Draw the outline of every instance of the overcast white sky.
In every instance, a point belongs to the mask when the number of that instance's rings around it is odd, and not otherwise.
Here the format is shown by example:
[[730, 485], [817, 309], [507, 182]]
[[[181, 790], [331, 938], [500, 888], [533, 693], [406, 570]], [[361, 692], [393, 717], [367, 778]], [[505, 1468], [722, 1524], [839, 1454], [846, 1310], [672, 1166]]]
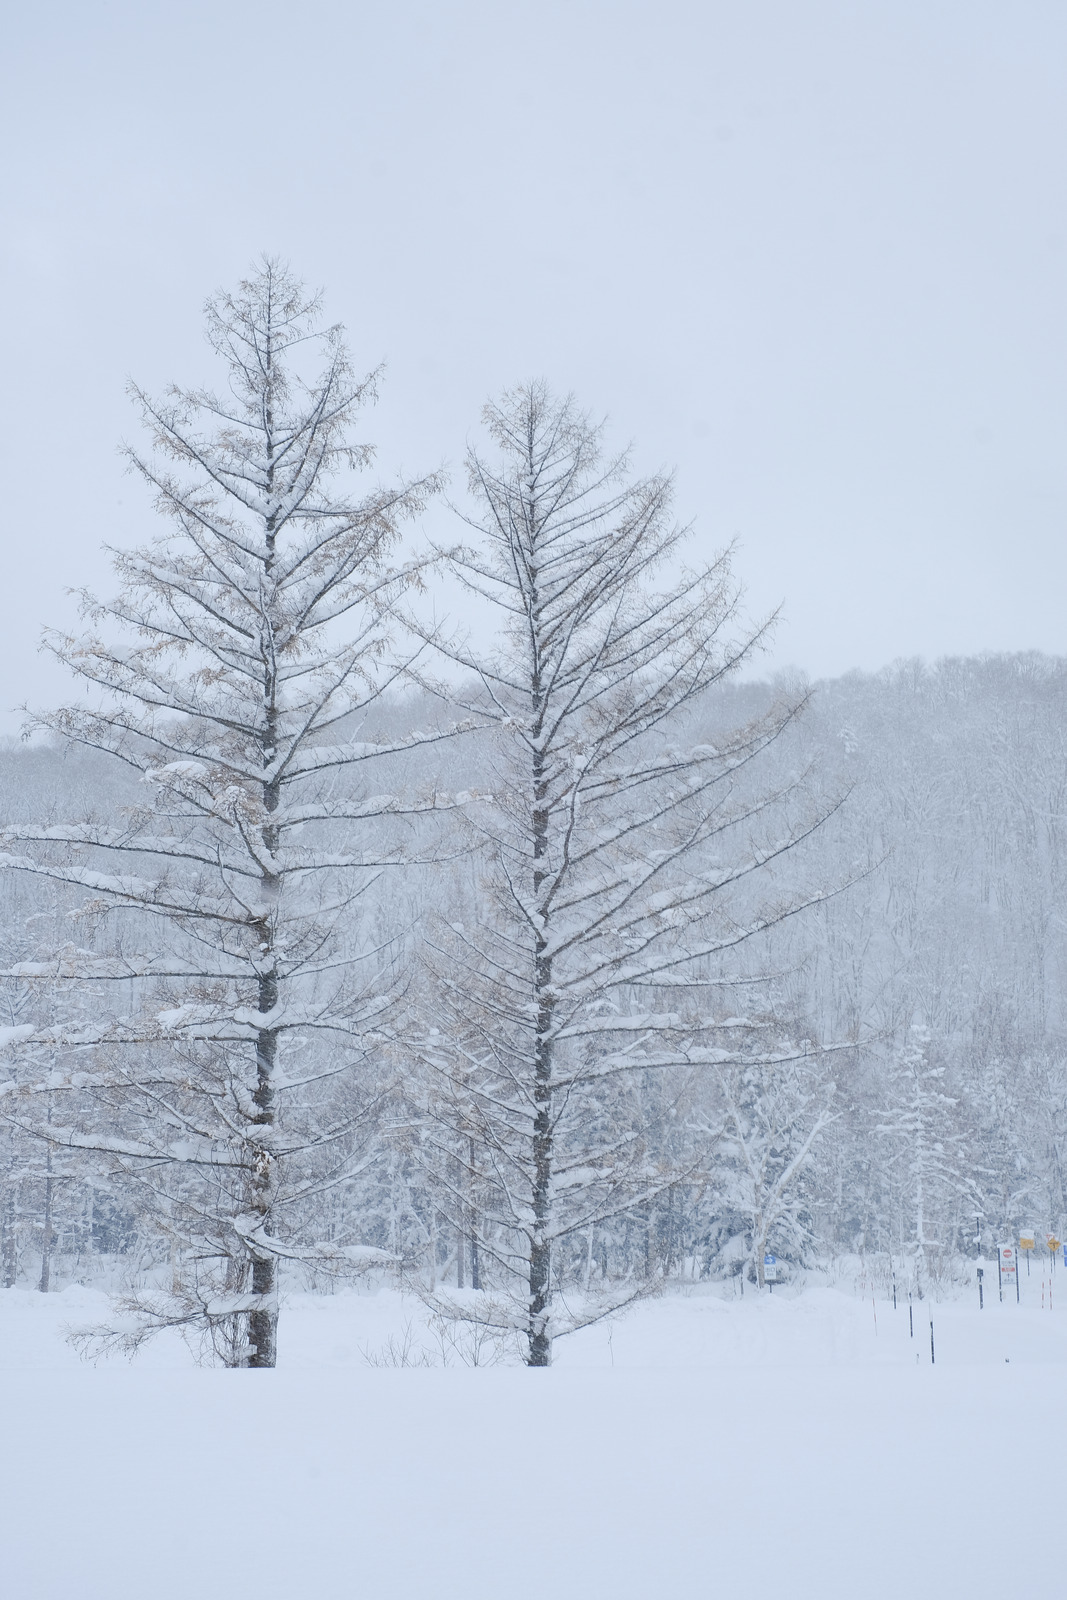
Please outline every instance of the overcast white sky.
[[752, 611], [786, 606], [772, 662], [826, 675], [914, 654], [1067, 648], [1067, 318], [1067, 7], [1057, 0], [429, 0], [63, 0], [9, 8], [3, 34], [3, 580], [0, 709], [64, 696], [64, 676], [35, 653], [41, 625], [72, 618], [66, 587], [110, 585], [101, 544], [140, 541], [154, 521], [115, 447], [136, 432], [123, 384], [209, 379], [199, 308], [210, 289], [233, 284], [262, 249], [281, 254], [326, 293], [362, 364], [389, 363], [384, 398], [371, 425], [384, 471], [458, 463], [486, 394], [536, 374], [610, 417], [615, 437], [635, 440], [641, 467], [676, 466], [679, 507], [706, 553], [735, 537]]

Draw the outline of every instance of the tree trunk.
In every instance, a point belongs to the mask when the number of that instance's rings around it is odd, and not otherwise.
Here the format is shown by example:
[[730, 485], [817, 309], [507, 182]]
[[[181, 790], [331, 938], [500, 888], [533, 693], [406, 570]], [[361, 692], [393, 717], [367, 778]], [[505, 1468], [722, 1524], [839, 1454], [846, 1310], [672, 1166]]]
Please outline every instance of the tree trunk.
[[551, 1241], [549, 1233], [553, 1147], [551, 1068], [551, 1046], [546, 1036], [551, 1020], [551, 1001], [543, 992], [540, 1007], [535, 1086], [533, 1215], [534, 1223], [530, 1241], [528, 1352], [527, 1365], [545, 1368], [550, 1364], [552, 1341], [547, 1321], [551, 1288]]
[[2, 1247], [3, 1263], [3, 1281], [5, 1289], [15, 1287], [17, 1280], [17, 1204], [13, 1185], [9, 1190], [4, 1206]]
[[[477, 1226], [477, 1210], [472, 1198], [468, 1211], [471, 1278], [471, 1288], [476, 1291], [481, 1290], [479, 1248]], [[468, 1193], [472, 1187], [475, 1173], [476, 1149], [475, 1140], [470, 1138], [468, 1148], [469, 1165], [468, 1170]]]
[[38, 1285], [39, 1292], [48, 1294], [50, 1286], [50, 1268], [53, 1237], [53, 1213], [54, 1181], [52, 1167], [52, 1148], [50, 1144], [47, 1149], [46, 1162], [45, 1203], [43, 1224], [42, 1257], [40, 1277]]
[[[534, 975], [537, 998], [537, 1035], [535, 1047], [532, 1230], [530, 1244], [528, 1347], [527, 1365], [544, 1368], [550, 1364], [552, 1341], [547, 1322], [551, 1289], [551, 1241], [549, 1231], [554, 1138], [552, 1116], [553, 1041], [550, 1036], [555, 1008], [550, 990], [552, 976], [551, 959], [546, 954], [547, 934], [543, 927], [537, 932], [534, 955]], [[541, 750], [535, 749], [533, 764], [533, 885], [535, 901], [544, 883], [548, 840], [547, 782]], [[543, 710], [539, 673], [535, 670], [533, 685], [533, 735], [540, 739]]]
[[761, 1291], [766, 1285], [764, 1263], [764, 1259], [766, 1251], [766, 1236], [761, 1225], [754, 1239], [753, 1253], [754, 1275], [757, 1286]]
[[554, 1135], [552, 1121], [552, 1045], [548, 1036], [553, 1010], [551, 998], [545, 993], [550, 977], [547, 961], [539, 954], [538, 963], [541, 994], [538, 1012], [538, 1033], [535, 1080], [535, 1105], [533, 1155], [533, 1227], [530, 1238], [528, 1365], [541, 1367], [550, 1365], [552, 1340], [547, 1321], [551, 1288], [551, 1239], [549, 1234]]
[[[262, 1299], [249, 1316], [249, 1345], [248, 1365], [253, 1368], [271, 1368], [276, 1365], [277, 1309], [277, 1264], [273, 1255], [255, 1253], [252, 1265], [252, 1293]], [[265, 1029], [258, 1035], [256, 1056], [257, 1086], [253, 1099], [258, 1109], [253, 1126], [272, 1131], [275, 1122], [274, 1101], [274, 1081], [278, 1047], [277, 1030]], [[254, 1147], [252, 1178], [252, 1212], [265, 1232], [272, 1215], [275, 1180], [273, 1152], [266, 1140]], [[272, 971], [259, 978], [259, 1011], [264, 1014], [272, 1012], [278, 1001], [277, 975]]]
[[[271, 1368], [276, 1365], [277, 1309], [277, 1264], [273, 1255], [256, 1253], [252, 1258], [252, 1291], [261, 1301], [249, 1316], [249, 1366], [253, 1368]], [[257, 1088], [253, 1098], [259, 1110], [254, 1122], [264, 1128], [272, 1128], [274, 1123], [274, 1092], [273, 1083], [278, 1041], [276, 1030], [266, 1030], [260, 1034], [257, 1049]], [[253, 1212], [265, 1230], [270, 1219], [274, 1196], [274, 1164], [272, 1151], [264, 1144], [255, 1150], [253, 1165]], [[273, 975], [260, 980], [260, 1011], [269, 1012], [277, 1002], [277, 980]]]
[[254, 1259], [252, 1285], [253, 1293], [264, 1298], [267, 1303], [251, 1312], [249, 1319], [249, 1343], [253, 1347], [247, 1361], [250, 1368], [272, 1368], [276, 1365], [277, 1347], [276, 1263], [273, 1257]]
[[[278, 722], [278, 692], [277, 665], [272, 649], [267, 649], [263, 661], [263, 700], [265, 716], [260, 744], [264, 773], [262, 796], [265, 820], [262, 830], [263, 845], [274, 860], [280, 847], [280, 831], [275, 820], [281, 796], [272, 768], [277, 754]], [[249, 1319], [250, 1367], [260, 1369], [276, 1366], [277, 1320], [277, 1261], [265, 1252], [253, 1257], [252, 1293], [261, 1299]], [[256, 927], [262, 961], [258, 982], [258, 1011], [264, 1018], [276, 1011], [279, 1001], [275, 922], [281, 890], [280, 878], [271, 870], [263, 871], [260, 882], [266, 913]], [[268, 1026], [258, 1033], [256, 1054], [257, 1086], [253, 1098], [256, 1105], [255, 1126], [273, 1132], [275, 1121], [275, 1081], [279, 1042], [278, 1030]], [[275, 1183], [274, 1154], [266, 1139], [255, 1151], [253, 1171], [253, 1209], [265, 1234], [272, 1218]], [[269, 496], [274, 488], [273, 394], [272, 348], [268, 342], [265, 358], [268, 376], [265, 415], [268, 466], [266, 490]], [[264, 582], [268, 589], [274, 580], [276, 532], [273, 512], [266, 520], [264, 539]]]
[[531, 1234], [529, 1279], [528, 1366], [549, 1366], [551, 1359], [551, 1337], [546, 1324], [551, 1282], [551, 1244], [547, 1233], [552, 1160], [552, 1133], [549, 1104], [551, 1092], [540, 1081], [537, 1086], [537, 1110], [535, 1120], [534, 1147], [535, 1180], [533, 1194], [534, 1227]]

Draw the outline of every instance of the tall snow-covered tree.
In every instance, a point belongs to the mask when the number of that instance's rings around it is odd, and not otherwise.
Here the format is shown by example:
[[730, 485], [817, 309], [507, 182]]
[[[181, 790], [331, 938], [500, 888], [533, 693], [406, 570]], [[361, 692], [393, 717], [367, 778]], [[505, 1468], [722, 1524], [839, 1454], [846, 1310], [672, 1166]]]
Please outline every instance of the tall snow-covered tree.
[[929, 1248], [939, 1237], [930, 1227], [949, 1202], [977, 1192], [963, 1167], [964, 1130], [952, 1113], [959, 1103], [944, 1091], [945, 1067], [929, 1059], [930, 1031], [923, 1023], [912, 1023], [907, 1041], [894, 1058], [888, 1081], [889, 1094], [884, 1119], [878, 1131], [891, 1140], [897, 1176], [900, 1239], [911, 1260], [917, 1291], [921, 1299], [929, 1284]]
[[[21, 1046], [59, 1061], [47, 1078], [52, 1146], [96, 1150], [153, 1209], [170, 1236], [174, 1283], [140, 1301], [130, 1337], [172, 1324], [206, 1333], [228, 1364], [270, 1368], [276, 1361], [278, 1262], [360, 1260], [360, 1240], [315, 1240], [312, 1202], [324, 1187], [344, 1181], [374, 1083], [375, 1029], [394, 983], [371, 888], [382, 870], [405, 859], [412, 815], [440, 803], [432, 792], [400, 799], [367, 783], [381, 759], [440, 735], [435, 731], [392, 738], [381, 706], [401, 667], [389, 654], [389, 611], [416, 571], [394, 561], [399, 529], [435, 486], [431, 478], [354, 493], [348, 481], [372, 456], [350, 433], [359, 408], [374, 397], [375, 377], [354, 379], [340, 328], [321, 326], [320, 308], [282, 264], [266, 259], [236, 294], [221, 293], [207, 304], [207, 335], [226, 378], [222, 392], [172, 390], [162, 403], [134, 390], [156, 450], [130, 459], [154, 492], [167, 529], [143, 548], [115, 553], [119, 596], [105, 605], [85, 598], [93, 632], [50, 640], [88, 692], [68, 708], [36, 718], [37, 728], [112, 756], [133, 778], [124, 810], [55, 824], [6, 827], [6, 866], [65, 884], [82, 914], [80, 942], [15, 969], [38, 978], [112, 986], [114, 1001], [98, 1019], [73, 1028], [40, 1019]], [[32, 1129], [45, 1085], [22, 1072], [23, 1092], [6, 1095], [7, 1114]]]
[[779, 703], [755, 722], [702, 740], [695, 730], [706, 693], [757, 649], [762, 630], [744, 631], [727, 556], [659, 591], [653, 580], [684, 538], [671, 517], [668, 478], [633, 479], [624, 456], [605, 457], [600, 432], [574, 406], [536, 385], [508, 394], [484, 414], [499, 460], [469, 456], [475, 545], [451, 560], [457, 578], [502, 623], [498, 648], [482, 655], [457, 639], [449, 657], [481, 684], [471, 708], [496, 720], [492, 800], [472, 817], [481, 853], [480, 903], [469, 919], [440, 925], [432, 958], [440, 995], [439, 1027], [423, 1040], [438, 1130], [430, 1136], [457, 1232], [470, 1235], [475, 1210], [484, 1294], [463, 1312], [520, 1332], [530, 1365], [549, 1364], [554, 1337], [599, 1316], [634, 1292], [634, 1284], [586, 1296], [565, 1294], [572, 1256], [579, 1277], [593, 1228], [664, 1193], [680, 1176], [650, 1158], [640, 1086], [643, 1074], [771, 1056], [781, 1051], [777, 1032], [736, 1009], [728, 955], [799, 904], [772, 881], [775, 866], [819, 820], [796, 773], [772, 791], [752, 780], [751, 766], [797, 714], [798, 702]]
[[729, 1068], [722, 1075], [725, 1128], [718, 1174], [727, 1206], [745, 1220], [748, 1250], [747, 1272], [760, 1288], [765, 1287], [764, 1258], [770, 1244], [797, 1260], [812, 1247], [814, 1233], [810, 1183], [806, 1182], [819, 1138], [834, 1119], [830, 1109], [834, 1086], [818, 1068], [802, 1061]]

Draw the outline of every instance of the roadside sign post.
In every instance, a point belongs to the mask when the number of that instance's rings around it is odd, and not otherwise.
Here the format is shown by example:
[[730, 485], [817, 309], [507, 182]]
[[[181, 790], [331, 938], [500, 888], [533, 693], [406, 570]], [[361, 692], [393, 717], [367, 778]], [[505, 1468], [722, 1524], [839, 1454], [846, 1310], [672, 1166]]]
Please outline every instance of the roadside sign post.
[[1022, 1231], [1019, 1237], [1019, 1248], [1026, 1254], [1027, 1274], [1028, 1278], [1030, 1274], [1030, 1262], [1031, 1254], [1036, 1245], [1036, 1236], [1034, 1232], [1030, 1231]]
[[768, 1286], [769, 1292], [773, 1293], [773, 1286], [777, 1279], [777, 1257], [772, 1253], [765, 1253], [764, 1260], [764, 1281]]
[[980, 1265], [977, 1269], [977, 1274], [980, 1310], [984, 1309], [983, 1280], [984, 1274], [984, 1270]]
[[1002, 1303], [1005, 1287], [1009, 1290], [1013, 1282], [1016, 1289], [1017, 1304], [1019, 1300], [1019, 1285], [1017, 1267], [1017, 1252], [1015, 1247], [1011, 1245], [1001, 1245], [998, 1250], [998, 1279], [999, 1295]]
[[1053, 1280], [1055, 1273], [1058, 1253], [1061, 1247], [1061, 1241], [1055, 1233], [1050, 1232], [1045, 1236], [1050, 1257], [1049, 1294], [1049, 1310], [1053, 1310]]

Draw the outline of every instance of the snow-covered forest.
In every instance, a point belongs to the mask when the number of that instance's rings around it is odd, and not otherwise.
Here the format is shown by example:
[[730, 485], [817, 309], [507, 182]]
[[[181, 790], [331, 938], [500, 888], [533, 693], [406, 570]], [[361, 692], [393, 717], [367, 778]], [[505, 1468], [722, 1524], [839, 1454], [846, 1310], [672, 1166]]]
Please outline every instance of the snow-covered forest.
[[718, 1600], [992, 1600], [1065, 1591], [1059, 1379], [1067, 1361], [1067, 384], [1067, 10], [1062, 3], [618, 0], [171, 1], [10, 7], [0, 50], [4, 622], [0, 652], [0, 1600]]
[[[102, 1285], [117, 1297], [97, 1343], [129, 1349], [168, 1327], [226, 1366], [273, 1366], [284, 1285], [329, 1290], [371, 1271], [534, 1366], [549, 1364], [554, 1340], [671, 1283], [732, 1279], [759, 1288], [769, 1252], [786, 1278], [843, 1258], [920, 1295], [952, 1281], [1025, 1224], [1063, 1233], [1067, 1078], [1063, 1001], [1067, 662], [1033, 654], [898, 665], [821, 683], [759, 678], [763, 624], [747, 622], [730, 553], [700, 570], [665, 477], [639, 478], [580, 406], [536, 382], [491, 401], [464, 473], [380, 483], [371, 460], [375, 379], [354, 376], [343, 339], [281, 267], [272, 264], [209, 309], [213, 388], [135, 399], [149, 431], [132, 465], [153, 491], [161, 520], [140, 549], [117, 552], [114, 596], [85, 602], [85, 634], [48, 640], [78, 680], [67, 708], [35, 713], [31, 738], [0, 750], [3, 921], [0, 1271], [6, 1286]], [[451, 532], [424, 537], [423, 512], [448, 494]]]

